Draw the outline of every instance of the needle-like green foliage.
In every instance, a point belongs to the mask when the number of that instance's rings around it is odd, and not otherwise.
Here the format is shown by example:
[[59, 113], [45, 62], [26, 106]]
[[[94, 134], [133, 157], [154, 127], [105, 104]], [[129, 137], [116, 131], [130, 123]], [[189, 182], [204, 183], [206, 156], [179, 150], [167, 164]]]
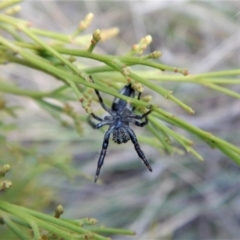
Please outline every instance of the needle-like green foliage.
[[[194, 110], [172, 94], [172, 91], [164, 88], [160, 85], [148, 80], [187, 82], [203, 85], [234, 97], [240, 98], [239, 94], [221, 86], [227, 83], [240, 83], [238, 79], [229, 79], [229, 77], [240, 73], [240, 70], [230, 70], [221, 72], [190, 75], [187, 70], [165, 65], [152, 60], [161, 56], [161, 52], [154, 52], [146, 56], [140, 55], [135, 55], [142, 52], [151, 41], [151, 37], [147, 36], [141, 40], [139, 44], [135, 44], [130, 52], [122, 56], [113, 56], [94, 53], [92, 51], [94, 47], [101, 38], [101, 34], [100, 30], [96, 30], [93, 35], [89, 48], [80, 50], [78, 45], [74, 41], [75, 36], [65, 36], [63, 41], [63, 33], [61, 37], [56, 33], [42, 30], [32, 29], [29, 22], [2, 14], [0, 16], [1, 26], [10, 33], [17, 30], [28, 37], [28, 41], [24, 40], [19, 41], [13, 33], [14, 41], [1, 36], [0, 37], [1, 62], [12, 63], [16, 63], [45, 72], [59, 79], [63, 84], [60, 88], [54, 89], [50, 92], [40, 92], [25, 90], [9, 84], [5, 81], [0, 81], [0, 90], [5, 93], [10, 93], [18, 95], [30, 97], [40, 104], [48, 104], [48, 110], [53, 115], [57, 116], [57, 113], [66, 113], [66, 109], [59, 107], [53, 105], [45, 102], [46, 97], [59, 100], [65, 96], [65, 91], [69, 89], [75, 94], [75, 100], [80, 102], [87, 113], [91, 113], [91, 102], [94, 97], [94, 93], [88, 88], [94, 88], [113, 96], [121, 98], [141, 108], [152, 106], [153, 112], [150, 122], [156, 127], [152, 130], [159, 128], [171, 139], [173, 139], [185, 148], [187, 152], [192, 152], [198, 159], [203, 160], [200, 154], [193, 149], [193, 144], [191, 140], [185, 141], [180, 140], [185, 137], [173, 131], [168, 126], [164, 125], [160, 120], [183, 129], [190, 133], [195, 135], [205, 142], [218, 149], [239, 164], [240, 160], [239, 156], [240, 152], [239, 148], [210, 133], [197, 128], [158, 106], [152, 103], [123, 96], [115, 90], [120, 83], [132, 82], [138, 91], [142, 91], [143, 86], [147, 87], [158, 94], [159, 98], [164, 97], [175, 103], [185, 110], [190, 114], [194, 114]], [[72, 62], [71, 57], [79, 61], [83, 58], [88, 58], [104, 64], [98, 67], [78, 67], [78, 63]], [[150, 67], [157, 70], [148, 70], [141, 72], [130, 68], [135, 65], [141, 65]], [[92, 75], [97, 82], [93, 84], [89, 79], [89, 75]], [[49, 40], [57, 40], [56, 44], [48, 44]], [[158, 70], [168, 72], [176, 74], [162, 74]], [[75, 43], [74, 47], [69, 48], [66, 43], [70, 44]], [[42, 39], [40, 35], [48, 37], [48, 41]], [[76, 123], [77, 116], [73, 114]], [[167, 143], [169, 148], [175, 148]]]

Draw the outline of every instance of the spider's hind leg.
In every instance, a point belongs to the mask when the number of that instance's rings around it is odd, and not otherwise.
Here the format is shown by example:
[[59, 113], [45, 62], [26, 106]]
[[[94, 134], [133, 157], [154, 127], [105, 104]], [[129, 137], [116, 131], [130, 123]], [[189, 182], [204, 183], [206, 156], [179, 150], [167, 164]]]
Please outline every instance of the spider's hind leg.
[[108, 145], [110, 136], [113, 130], [113, 127], [110, 127], [105, 134], [102, 146], [102, 148], [98, 162], [98, 164], [97, 168], [94, 182], [96, 183], [99, 175], [100, 173], [101, 168], [104, 162], [105, 157], [107, 152]]
[[137, 138], [135, 134], [131, 128], [127, 128], [127, 130], [129, 134], [131, 140], [134, 145], [136, 151], [138, 155], [142, 160], [146, 166], [149, 170], [150, 171], [152, 172], [152, 169], [149, 163], [140, 147], [139, 142], [138, 144]]

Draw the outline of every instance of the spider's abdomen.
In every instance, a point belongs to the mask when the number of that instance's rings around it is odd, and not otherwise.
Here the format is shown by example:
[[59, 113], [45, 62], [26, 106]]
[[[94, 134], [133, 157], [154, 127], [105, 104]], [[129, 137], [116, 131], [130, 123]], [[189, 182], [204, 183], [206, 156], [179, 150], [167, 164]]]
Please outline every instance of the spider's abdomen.
[[123, 128], [117, 128], [119, 129], [114, 129], [113, 132], [113, 140], [114, 142], [119, 144], [124, 143], [126, 143], [129, 139], [130, 141], [130, 138], [128, 132]]

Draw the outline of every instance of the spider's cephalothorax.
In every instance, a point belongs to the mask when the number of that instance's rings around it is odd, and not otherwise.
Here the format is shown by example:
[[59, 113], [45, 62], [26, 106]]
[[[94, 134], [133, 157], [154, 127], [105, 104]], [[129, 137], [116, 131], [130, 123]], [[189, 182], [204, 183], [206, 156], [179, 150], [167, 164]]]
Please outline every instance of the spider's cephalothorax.
[[[98, 90], [95, 90], [96, 94], [98, 97], [100, 103], [104, 110], [108, 112], [111, 116], [107, 116], [103, 119], [97, 116], [92, 112], [90, 116], [99, 121], [101, 121], [97, 124], [93, 123], [89, 117], [89, 122], [92, 127], [96, 129], [103, 127], [101, 126], [110, 125], [107, 131], [105, 134], [100, 155], [98, 162], [98, 165], [95, 178], [95, 182], [96, 182], [100, 173], [100, 170], [103, 164], [107, 149], [109, 141], [110, 135], [113, 134], [113, 141], [118, 144], [125, 143], [130, 140], [131, 140], [139, 157], [143, 160], [144, 163], [151, 172], [152, 170], [150, 165], [140, 147], [135, 134], [133, 130], [130, 128], [129, 124], [132, 123], [137, 126], [142, 127], [148, 123], [147, 115], [152, 111], [150, 110], [142, 115], [136, 115], [133, 113], [136, 107], [131, 107], [126, 101], [119, 98], [115, 98], [112, 105], [111, 110], [105, 105], [101, 96]], [[130, 97], [135, 97], [135, 92], [131, 85], [131, 84], [125, 86], [121, 89], [120, 94]], [[138, 94], [138, 99], [140, 99], [141, 93]], [[145, 121], [140, 122], [141, 118]]]

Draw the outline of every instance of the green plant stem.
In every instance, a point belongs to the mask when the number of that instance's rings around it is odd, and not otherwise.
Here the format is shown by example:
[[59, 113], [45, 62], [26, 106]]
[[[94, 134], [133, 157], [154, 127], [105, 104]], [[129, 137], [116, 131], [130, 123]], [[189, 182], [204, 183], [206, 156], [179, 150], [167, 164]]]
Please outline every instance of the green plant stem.
[[159, 122], [156, 122], [156, 119], [150, 116], [149, 118], [152, 123], [154, 124], [155, 128], [159, 128], [170, 135], [177, 141], [185, 148], [187, 152], [191, 152], [194, 155], [200, 160], [203, 161], [203, 160], [202, 156], [193, 149], [190, 145], [192, 145], [192, 142], [184, 137], [178, 134], [169, 128]]
[[0, 36], [0, 42], [5, 45], [9, 47], [14, 51], [18, 53], [24, 58], [32, 64], [34, 64], [39, 68], [56, 76], [60, 79], [64, 80], [65, 81], [71, 86], [73, 90], [76, 94], [79, 99], [82, 95], [79, 91], [74, 82], [68, 79], [68, 77], [64, 77], [66, 72], [55, 67], [51, 65], [50, 65], [41, 58], [36, 55], [26, 52], [20, 48], [12, 44]]
[[91, 53], [92, 51], [93, 53], [93, 51], [96, 46], [98, 42], [98, 40], [97, 42], [94, 38], [94, 33], [93, 36], [91, 40], [90, 45], [87, 50], [87, 51]]
[[[159, 123], [155, 124], [156, 127], [161, 127], [164, 131], [170, 135], [185, 148], [187, 152], [191, 152], [195, 157], [201, 161], [203, 161], [203, 157], [196, 151], [191, 147], [192, 143], [191, 141], [185, 138], [169, 128], [164, 125], [164, 124]], [[153, 121], [156, 120], [152, 118], [151, 120]]]
[[138, 139], [140, 143], [143, 143], [148, 145], [153, 146], [157, 148], [165, 149], [161, 142], [158, 141], [158, 140], [151, 137], [147, 137], [142, 135], [143, 136], [138, 136]]
[[[177, 75], [166, 75], [160, 74], [155, 71], [140, 71], [133, 71], [142, 76], [143, 77], [147, 77], [162, 81], [173, 81], [182, 82], [201, 83], [202, 81], [220, 84], [239, 84], [240, 80], [236, 79], [216, 78], [217, 77], [221, 77], [235, 75], [240, 75], [240, 69], [235, 70], [231, 70], [216, 72], [183, 76]], [[54, 46], [52, 47], [60, 53], [76, 56], [82, 57], [86, 57], [97, 60], [96, 56], [100, 55], [91, 53], [90, 54], [84, 54], [87, 52], [86, 50], [70, 49], [59, 47]], [[126, 61], [128, 64], [128, 66], [137, 65], [146, 65], [154, 68], [161, 69], [167, 69], [163, 67], [165, 66], [158, 63], [149, 61], [141, 60], [137, 57], [128, 57]], [[102, 66], [100, 67], [91, 67], [84, 70], [88, 73], [111, 72], [116, 71], [108, 66]], [[31, 43], [19, 42], [12, 42], [15, 44], [22, 47], [39, 50], [43, 49], [39, 46]], [[119, 57], [118, 59], [124, 62], [126, 57]], [[112, 58], [115, 56], [106, 56]], [[61, 35], [66, 37], [66, 35], [61, 34]], [[170, 71], [173, 67], [171, 68], [169, 67]], [[33, 30], [33, 28], [30, 29]]]
[[61, 218], [63, 220], [70, 223], [75, 225], [78, 226], [82, 227], [84, 225], [90, 225], [97, 224], [97, 221], [98, 220], [94, 219], [96, 222], [94, 223], [90, 222], [91, 220], [91, 219], [90, 217], [88, 221], [87, 219], [89, 218], [81, 219], [73, 220], [69, 219]]
[[4, 24], [0, 23], [0, 29], [2, 29], [9, 33], [14, 37], [16, 41], [21, 41], [19, 42], [23, 41], [23, 40], [15, 30], [13, 27], [6, 24]]
[[[235, 84], [240, 84], [240, 79], [234, 78], [209, 78], [211, 77], [205, 78], [206, 77], [201, 78], [197, 78], [198, 75], [192, 75], [184, 76], [176, 75], [164, 74], [157, 72], [159, 71], [153, 70], [145, 71], [133, 70], [132, 72], [145, 78], [151, 79], [157, 81], [164, 82], [162, 81], [169, 82], [174, 82], [189, 83], [202, 85], [210, 83], [217, 84], [228, 84], [226, 85]], [[122, 80], [123, 79], [124, 79], [120, 74], [113, 69], [107, 66], [103, 66], [99, 67], [93, 67], [85, 68], [84, 70], [86, 73], [93, 74], [97, 73], [97, 76], [104, 78], [117, 78], [119, 82], [120, 80], [120, 76]]]
[[[24, 58], [33, 65], [38, 67], [38, 69], [40, 69], [51, 74], [59, 79], [61, 79], [65, 81], [71, 85], [71, 81], [74, 81], [75, 83], [79, 83], [92, 88], [98, 89], [98, 90], [109, 94], [122, 99], [129, 102], [137, 105], [146, 107], [150, 105], [149, 104], [143, 101], [124, 96], [124, 95], [117, 93], [119, 92], [112, 91], [107, 88], [102, 87], [99, 85], [83, 80], [81, 77], [73, 75], [70, 73], [60, 69], [52, 65], [50, 65], [44, 61], [42, 61], [42, 59], [36, 55], [25, 52], [25, 50], [19, 48], [12, 44], [11, 43], [0, 36], [0, 42], [5, 45], [10, 47], [13, 51], [17, 52]], [[79, 95], [81, 93], [75, 93]]]
[[230, 96], [235, 97], [239, 99], [240, 99], [240, 94], [239, 94], [235, 92], [220, 86], [219, 86], [215, 84], [209, 83], [202, 83], [202, 85], [203, 85], [210, 88], [226, 94]]
[[180, 135], [175, 132], [159, 121], [155, 118], [154, 118], [151, 116], [149, 116], [149, 120], [155, 125], [160, 127], [160, 130], [164, 132], [166, 134], [168, 134], [175, 138], [180, 139], [182, 140], [180, 141], [183, 141], [186, 146], [192, 146], [193, 144], [193, 142], [192, 141], [188, 139], [183, 136]]
[[[175, 67], [173, 67], [165, 65], [155, 62], [139, 58], [140, 57], [133, 56], [129, 57], [123, 56], [118, 57], [109, 55], [103, 55], [90, 52], [86, 50], [73, 49], [55, 46], [51, 47], [61, 54], [66, 54], [76, 56], [93, 59], [98, 61], [102, 61], [117, 59], [125, 64], [129, 66], [138, 65], [142, 65], [151, 67], [162, 70], [162, 71], [166, 70], [173, 71], [175, 70]], [[40, 50], [39, 46], [29, 43], [15, 42], [13, 43], [19, 46], [20, 46], [37, 50]], [[180, 73], [185, 71], [185, 69], [179, 69]], [[1, 20], [1, 15], [0, 18]]]
[[211, 77], [221, 77], [225, 76], [238, 75], [240, 74], [240, 69], [236, 69], [234, 70], [229, 70], [214, 72], [205, 73], [201, 74], [195, 75], [196, 78]]
[[[161, 115], [158, 116], [167, 122], [168, 122], [175, 125], [185, 129], [186, 130], [201, 138], [202, 139], [207, 142], [210, 141], [212, 142], [212, 145], [217, 147], [220, 145], [219, 144], [225, 148], [234, 152], [238, 154], [240, 154], [240, 148], [237, 147], [215, 136], [208, 132], [202, 130], [189, 124], [175, 116], [161, 109], [156, 109], [154, 110]], [[158, 115], [157, 113], [156, 117]], [[161, 117], [164, 116], [164, 118]], [[216, 142], [217, 144], [217, 145], [215, 144]], [[219, 150], [221, 150], [220, 147]]]
[[128, 235], [132, 236], [130, 235], [135, 235], [136, 233], [134, 231], [121, 229], [114, 228], [110, 228], [100, 227], [99, 228], [95, 227], [88, 227], [87, 229], [90, 231], [98, 233], [114, 234], [119, 234]]
[[[142, 65], [151, 67], [162, 70], [162, 71], [165, 70], [173, 71], [176, 69], [173, 67], [165, 65], [152, 61], [141, 59], [139, 59], [139, 57], [132, 56], [130, 57], [126, 56], [122, 56], [118, 57], [109, 55], [108, 56], [104, 55], [102, 55], [86, 51], [87, 50], [72, 49], [59, 47], [55, 47], [53, 48], [59, 52], [59, 53], [89, 58], [97, 60], [106, 63], [105, 61], [109, 60], [114, 61], [112, 60], [117, 59], [128, 66], [137, 65]], [[179, 71], [180, 73], [185, 71], [185, 69], [179, 69]]]
[[38, 227], [34, 221], [31, 221], [30, 224], [31, 227], [34, 235], [34, 240], [38, 240], [41, 239], [41, 235], [39, 231]]
[[[137, 75], [131, 72], [127, 75], [127, 76], [139, 82], [153, 90], [161, 95], [166, 98], [168, 98], [172, 100], [179, 105], [184, 109], [190, 113], [194, 113], [194, 111], [188, 106], [179, 100], [174, 97], [171, 93], [171, 91], [166, 90], [160, 87], [161, 86], [156, 86], [156, 85]], [[106, 64], [110, 66], [120, 72], [122, 72], [122, 66], [118, 62], [120, 61], [104, 61], [105, 63]]]
[[221, 145], [217, 143], [217, 144], [214, 145], [220, 150], [227, 156], [233, 160], [239, 165], [240, 165], [240, 155], [233, 152], [228, 149], [229, 148], [224, 147]]
[[13, 85], [7, 84], [2, 81], [0, 81], [0, 91], [17, 95], [21, 96], [25, 96], [35, 98], [39, 98], [43, 97], [52, 96], [52, 92], [40, 92], [36, 91], [28, 90], [21, 89]]
[[[191, 82], [201, 84], [222, 92], [231, 96], [235, 97], [240, 98], [240, 94], [238, 94], [230, 90], [208, 83], [209, 79], [199, 79], [199, 75], [191, 75], [183, 77], [184, 76], [168, 76], [160, 75], [157, 79], [169, 81], [174, 81]], [[189, 107], [176, 98], [168, 91], [159, 87], [156, 91], [165, 97], [169, 98], [182, 107], [187, 111], [192, 114], [195, 112]], [[153, 63], [151, 62], [143, 60], [139, 61], [136, 57], [131, 57], [130, 59], [128, 56], [126, 61], [122, 58], [127, 58], [125, 57], [118, 57], [118, 60], [123, 60], [123, 62], [126, 62], [131, 65], [132, 64], [140, 64], [144, 65], [144, 61], [150, 66], [155, 67], [157, 63], [157, 67], [158, 69], [159, 67], [157, 62], [156, 64], [150, 65]], [[76, 50], [77, 52], [81, 51], [81, 56], [96, 59], [96, 54], [91, 54], [93, 53], [88, 54], [90, 52], [83, 50]], [[215, 82], [226, 83], [231, 83], [235, 84], [240, 82], [239, 80], [234, 80], [228, 81], [223, 79], [217, 80], [212, 79]], [[139, 76], [135, 74], [136, 75], [129, 76], [147, 86], [146, 81], [142, 78], [141, 77], [141, 81]], [[107, 64], [107, 63], [109, 59], [106, 59], [102, 54], [102, 56], [97, 54], [98, 60], [102, 60], [103, 61]], [[105, 67], [103, 70], [105, 71], [110, 69]], [[82, 54], [84, 53], [83, 52], [87, 52], [87, 54]], [[236, 71], [234, 71], [234, 73], [239, 73]], [[149, 86], [148, 86], [152, 89], [154, 88]], [[58, 47], [58, 51], [62, 52], [60, 51]], [[90, 56], [93, 55], [92, 57]]]
[[31, 32], [31, 33], [47, 37], [62, 41], [68, 43], [72, 41], [72, 37], [73, 36], [69, 35], [58, 33], [53, 32], [45, 30], [39, 29], [32, 27], [29, 29]]
[[[55, 224], [61, 227], [66, 228], [80, 234], [88, 234], [92, 233], [87, 230], [73, 225], [63, 220], [52, 217], [29, 209], [11, 204], [0, 200], [0, 208], [6, 211], [18, 216], [23, 219], [26, 219], [26, 217], [30, 219], [34, 219], [36, 223], [39, 223], [39, 227], [40, 226], [48, 230], [57, 234], [60, 229], [58, 228], [55, 229], [55, 227], [51, 226], [51, 228], [47, 227], [50, 225], [47, 222], [54, 224]], [[96, 239], [99, 240], [106, 240], [106, 238], [99, 235], [95, 234]], [[65, 235], [69, 240], [69, 233], [67, 237], [66, 234]], [[64, 233], [66, 232], [63, 232], [60, 234]]]
[[[148, 128], [159, 141], [164, 147], [168, 153], [172, 153], [173, 151], [173, 149], [171, 145], [163, 138], [162, 134], [161, 134], [157, 131], [155, 129], [150, 122], [148, 125]], [[168, 135], [167, 137], [169, 138]]]
[[[9, 23], [16, 27], [17, 27], [27, 35], [33, 40], [37, 43], [44, 49], [49, 52], [54, 56], [57, 58], [67, 66], [74, 72], [78, 75], [81, 76], [81, 74], [79, 70], [70, 62], [66, 59], [60, 54], [55, 50], [33, 34], [26, 26], [26, 24], [19, 24], [16, 22], [12, 22], [12, 20], [11, 18], [9, 22], [9, 18], [2, 15], [0, 15], [0, 19], [2, 19], [2, 21]], [[76, 94], [78, 98], [82, 97], [82, 96], [75, 84], [71, 81], [68, 81], [67, 77], [64, 81], [68, 82], [73, 89], [73, 90]], [[19, 48], [17, 52], [20, 50], [21, 51]], [[11, 44], [12, 46], [14, 45], [12, 44]]]
[[22, 230], [18, 228], [18, 226], [13, 222], [12, 222], [8, 216], [5, 216], [3, 219], [4, 222], [9, 228], [10, 229], [14, 232], [19, 239], [24, 240], [29, 239], [29, 237], [25, 234], [24, 234]]
[[53, 48], [52, 47], [48, 45], [43, 41], [39, 38], [34, 35], [28, 28], [23, 25], [20, 26], [21, 31], [22, 31], [27, 35], [33, 40], [40, 45], [43, 49], [47, 51], [57, 58], [72, 70], [72, 71], [81, 76], [79, 69], [77, 69], [70, 61], [66, 59]]

